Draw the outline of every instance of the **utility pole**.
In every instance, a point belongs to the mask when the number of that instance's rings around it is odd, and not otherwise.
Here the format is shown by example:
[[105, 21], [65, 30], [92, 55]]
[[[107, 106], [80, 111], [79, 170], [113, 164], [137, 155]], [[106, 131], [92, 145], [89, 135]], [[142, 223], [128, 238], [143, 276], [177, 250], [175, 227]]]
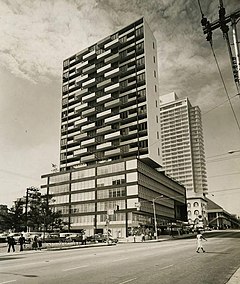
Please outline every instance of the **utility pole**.
[[25, 222], [26, 232], [28, 232], [28, 211], [29, 195], [30, 195], [29, 192], [35, 192], [40, 191], [36, 188], [34, 187], [30, 187], [26, 189], [26, 197], [25, 212]]
[[[219, 19], [214, 21], [211, 24], [207, 19], [202, 13], [202, 18], [201, 23], [203, 27], [203, 31], [207, 36], [206, 35], [206, 40], [210, 42], [212, 45], [212, 32], [217, 29], [220, 28], [222, 31], [227, 44], [230, 60], [233, 74], [234, 80], [238, 89], [240, 85], [240, 63], [239, 44], [236, 25], [240, 18], [240, 9], [228, 15], [226, 15], [226, 11], [224, 7], [223, 2], [222, 0], [219, 0], [220, 7], [219, 8]], [[229, 32], [229, 29], [228, 24], [231, 23], [232, 28], [232, 32], [233, 44], [230, 43], [228, 32]], [[233, 51], [231, 45], [233, 45], [234, 46]]]

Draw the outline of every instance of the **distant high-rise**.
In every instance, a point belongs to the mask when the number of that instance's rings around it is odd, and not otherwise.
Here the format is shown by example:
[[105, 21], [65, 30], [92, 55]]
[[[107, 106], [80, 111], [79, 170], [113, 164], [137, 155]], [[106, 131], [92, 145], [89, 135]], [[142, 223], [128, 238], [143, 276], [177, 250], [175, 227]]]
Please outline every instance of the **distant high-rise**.
[[204, 199], [204, 194], [208, 192], [207, 185], [206, 168], [204, 148], [203, 134], [200, 110], [198, 106], [193, 107], [187, 98], [179, 99], [175, 93], [171, 93], [160, 97], [160, 113], [161, 135], [161, 145], [163, 164], [166, 173], [173, 178], [184, 185], [187, 191], [188, 207], [188, 216], [190, 221], [195, 221], [207, 216], [205, 208], [206, 203]]

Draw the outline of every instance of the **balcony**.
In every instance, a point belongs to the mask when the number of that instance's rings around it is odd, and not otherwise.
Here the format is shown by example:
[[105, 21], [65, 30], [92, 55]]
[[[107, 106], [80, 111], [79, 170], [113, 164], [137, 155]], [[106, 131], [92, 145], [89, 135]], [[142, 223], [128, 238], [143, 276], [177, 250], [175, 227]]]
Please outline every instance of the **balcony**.
[[117, 83], [115, 84], [105, 88], [104, 91], [105, 92], [112, 92], [117, 90], [118, 88], [119, 90], [119, 83]]
[[96, 102], [97, 100], [97, 103], [100, 102], [111, 99], [111, 94], [110, 94], [97, 98]]
[[96, 80], [97, 79], [93, 78], [87, 81], [82, 83], [82, 87], [88, 87], [89, 89], [89, 87], [94, 85]]
[[97, 70], [97, 73], [100, 74], [107, 70], [111, 68], [111, 64], [108, 64], [102, 67]]
[[85, 102], [86, 102], [95, 97], [96, 93], [95, 95], [95, 91], [94, 93], [91, 93], [87, 95], [82, 97], [82, 101]]
[[81, 133], [75, 136], [74, 137], [74, 142], [84, 139], [88, 136], [87, 133]]
[[117, 38], [113, 40], [104, 45], [104, 49], [107, 49], [117, 47], [119, 44], [119, 39]]
[[94, 70], [96, 67], [96, 66], [97, 65], [93, 64], [87, 67], [82, 70], [82, 73], [87, 74]]
[[111, 147], [112, 145], [112, 143], [110, 142], [105, 142], [107, 143], [100, 144], [96, 146], [96, 148], [97, 150]]
[[92, 123], [82, 126], [81, 130], [82, 128], [82, 131], [89, 130], [91, 128], [95, 128], [95, 123]]
[[85, 118], [75, 121], [74, 125], [77, 126], [82, 124], [88, 122], [88, 119], [86, 118]]
[[82, 103], [82, 104], [76, 107], [75, 108], [75, 112], [80, 111], [81, 111], [89, 106], [88, 105], [87, 103]]
[[78, 83], [88, 78], [88, 77], [87, 73], [86, 75], [80, 76], [77, 77], [75, 83]]
[[116, 76], [118, 73], [119, 75], [120, 69], [119, 68], [115, 68], [115, 69], [109, 71], [104, 74], [105, 79], [106, 78], [110, 78]]
[[121, 136], [120, 131], [118, 131], [108, 134], [107, 133], [104, 137], [105, 140], [114, 138], [119, 137]]
[[106, 58], [104, 61], [105, 64], [110, 63], [112, 63], [118, 60], [119, 58], [119, 53], [116, 53], [112, 55], [111, 56]]
[[74, 152], [74, 156], [80, 155], [86, 153], [87, 152], [87, 148], [82, 148], [84, 149], [79, 149], [75, 151]]
[[109, 55], [110, 53], [111, 55], [111, 50], [110, 49], [106, 51], [98, 55], [97, 54], [97, 59], [103, 58]]
[[84, 67], [88, 65], [88, 61], [84, 61], [86, 62], [81, 62], [77, 64], [74, 66], [77, 71], [78, 73], [79, 71], [78, 70], [83, 68]]
[[121, 154], [120, 153], [120, 148], [118, 148], [116, 149], [110, 150], [105, 152], [105, 157], [109, 156], [113, 156]]
[[75, 98], [78, 99], [78, 97], [84, 96], [83, 95], [88, 93], [88, 89], [82, 89], [79, 91], [77, 91], [76, 95], [75, 93]]
[[119, 114], [117, 115], [106, 118], [104, 122], [106, 123], [106, 124], [111, 122], [115, 122], [121, 119]]
[[121, 104], [121, 103], [120, 99], [116, 99], [105, 103], [104, 107], [105, 105], [105, 108], [113, 107], [118, 105]]
[[106, 127], [99, 128], [96, 130], [97, 134], [103, 133], [106, 132], [112, 131], [112, 129], [110, 125], [108, 126], [104, 126]]
[[97, 117], [98, 118], [106, 116], [110, 114], [111, 114], [111, 110], [110, 109], [99, 113], [96, 115]]
[[84, 55], [83, 55], [82, 59], [83, 57], [83, 60], [88, 60], [93, 59], [96, 55], [95, 49], [94, 51], [92, 51]]
[[100, 88], [104, 86], [108, 85], [112, 83], [111, 80], [112, 79], [109, 79], [105, 80], [97, 84], [97, 88]]
[[96, 160], [95, 154], [93, 154], [88, 156], [82, 157], [81, 158], [81, 162], [86, 162]]
[[90, 145], [95, 143], [95, 138], [90, 138], [92, 139], [85, 140], [81, 142], [81, 146], [84, 147], [82, 146]]
[[90, 108], [92, 109], [88, 109], [82, 112], [82, 116], [88, 116], [95, 113], [96, 112], [95, 108]]

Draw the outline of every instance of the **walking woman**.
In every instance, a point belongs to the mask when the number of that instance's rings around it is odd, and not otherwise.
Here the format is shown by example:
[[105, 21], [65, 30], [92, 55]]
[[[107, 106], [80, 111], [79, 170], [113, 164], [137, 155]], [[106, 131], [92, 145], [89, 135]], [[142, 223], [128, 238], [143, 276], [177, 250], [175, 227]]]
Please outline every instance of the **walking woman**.
[[203, 253], [204, 252], [206, 251], [203, 249], [203, 245], [202, 244], [203, 240], [207, 241], [203, 236], [200, 231], [198, 231], [197, 236], [197, 248], [196, 252], [199, 253], [199, 249], [201, 249]]

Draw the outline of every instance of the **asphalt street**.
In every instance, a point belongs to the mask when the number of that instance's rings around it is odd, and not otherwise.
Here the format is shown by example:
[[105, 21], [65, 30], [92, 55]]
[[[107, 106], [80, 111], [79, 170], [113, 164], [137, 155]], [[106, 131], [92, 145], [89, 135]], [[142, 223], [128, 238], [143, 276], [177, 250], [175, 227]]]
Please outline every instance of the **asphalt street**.
[[110, 246], [69, 250], [47, 251], [33, 251], [20, 253], [0, 254], [0, 284], [11, 283], [52, 283], [111, 284], [123, 284], [127, 283], [136, 284], [148, 283], [155, 284], [170, 284], [174, 283], [189, 284], [226, 284], [233, 274], [240, 267], [240, 231], [227, 231], [207, 234], [207, 241], [203, 243], [206, 253], [196, 253], [196, 239], [182, 239], [160, 242], [132, 243], [119, 244], [116, 246]]

